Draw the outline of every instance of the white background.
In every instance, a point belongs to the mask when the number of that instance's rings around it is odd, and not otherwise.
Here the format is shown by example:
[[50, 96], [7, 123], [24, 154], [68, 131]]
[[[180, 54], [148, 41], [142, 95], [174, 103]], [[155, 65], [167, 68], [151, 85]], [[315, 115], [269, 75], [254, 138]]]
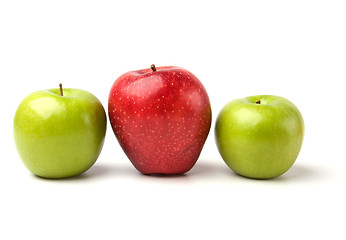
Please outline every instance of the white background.
[[[0, 1], [1, 156], [0, 239], [306, 239], [345, 239], [346, 139], [345, 115], [346, 43], [346, 1], [293, 0], [289, 1], [216, 1], [118, 1], [24, 1]], [[60, 81], [66, 87], [79, 88], [89, 91], [98, 97], [106, 109], [109, 90], [116, 78], [127, 71], [148, 68], [153, 62], [158, 66], [175, 65], [188, 69], [202, 81], [209, 94], [213, 111], [213, 123], [207, 142], [195, 167], [185, 175], [170, 177], [144, 176], [137, 172], [121, 150], [109, 125], [103, 150], [95, 165], [79, 177], [61, 180], [46, 180], [35, 177], [24, 167], [16, 152], [12, 134], [12, 123], [16, 108], [23, 98], [33, 91], [57, 87]], [[294, 102], [301, 111], [305, 120], [306, 132], [302, 150], [294, 166], [283, 176], [270, 180], [253, 180], [237, 176], [225, 165], [216, 148], [213, 129], [218, 112], [230, 100], [256, 94], [272, 94], [285, 97]]]

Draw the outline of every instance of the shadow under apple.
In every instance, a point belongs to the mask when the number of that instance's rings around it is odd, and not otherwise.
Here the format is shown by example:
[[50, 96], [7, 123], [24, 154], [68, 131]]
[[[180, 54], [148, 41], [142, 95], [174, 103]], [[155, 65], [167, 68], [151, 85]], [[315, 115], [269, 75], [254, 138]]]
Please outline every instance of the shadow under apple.
[[233, 171], [229, 169], [226, 165], [221, 162], [219, 164], [218, 160], [211, 160], [207, 162], [202, 159], [200, 161], [196, 163], [196, 164], [187, 174], [191, 176], [207, 176], [209, 177], [214, 175], [229, 174], [229, 172], [233, 172]]
[[103, 178], [112, 178], [122, 176], [133, 177], [147, 179], [177, 179], [184, 180], [199, 178], [214, 178], [216, 179], [221, 176], [224, 178], [228, 176], [240, 179], [245, 179], [251, 181], [287, 182], [294, 182], [317, 181], [325, 178], [327, 173], [322, 169], [318, 169], [317, 167], [301, 164], [294, 164], [287, 172], [280, 176], [269, 179], [254, 179], [241, 176], [230, 169], [226, 165], [215, 160], [211, 161], [207, 161], [200, 159], [191, 170], [183, 174], [154, 174], [144, 175], [137, 171], [133, 166], [124, 164], [98, 163], [93, 166], [85, 172], [77, 176], [59, 179], [50, 179], [37, 176], [31, 174], [34, 178], [47, 180], [50, 181], [82, 181]]
[[316, 167], [304, 165], [305, 164], [294, 164], [288, 171], [281, 175], [273, 178], [267, 179], [259, 179], [246, 177], [238, 174], [233, 171], [230, 171], [230, 174], [236, 177], [246, 179], [250, 181], [279, 182], [300, 182], [302, 183], [306, 181], [317, 181], [323, 179], [326, 175], [326, 173], [321, 170], [316, 168]]
[[120, 167], [113, 164], [96, 163], [93, 166], [83, 173], [76, 176], [64, 178], [55, 178], [57, 179], [51, 178], [46, 178], [39, 176], [31, 174], [34, 178], [41, 179], [49, 181], [77, 181], [84, 180], [82, 181], [89, 179], [106, 178], [110, 176], [115, 176], [120, 174], [118, 173], [122, 173], [127, 172], [129, 175], [129, 170], [128, 170], [122, 166]]
[[285, 181], [297, 181], [301, 182], [315, 180], [319, 180], [325, 177], [326, 173], [321, 170], [316, 168], [317, 167], [305, 165], [300, 163], [301, 164], [294, 164], [287, 172], [282, 175], [272, 179], [274, 181], [280, 181], [278, 182]]

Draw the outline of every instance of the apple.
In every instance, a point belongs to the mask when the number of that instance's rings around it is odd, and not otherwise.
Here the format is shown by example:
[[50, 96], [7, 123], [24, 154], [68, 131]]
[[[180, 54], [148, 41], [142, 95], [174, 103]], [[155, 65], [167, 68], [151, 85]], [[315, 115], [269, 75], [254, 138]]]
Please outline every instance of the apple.
[[216, 120], [215, 133], [216, 143], [221, 156], [227, 165], [235, 172], [240, 175], [251, 178], [262, 179], [267, 179], [279, 176], [286, 172], [294, 163], [300, 151], [302, 145], [304, 133], [304, 122], [301, 113], [293, 103], [286, 99], [278, 96], [268, 95], [258, 95], [235, 100], [230, 102], [223, 107]]
[[143, 174], [182, 174], [190, 170], [194, 165], [199, 157], [209, 132], [211, 124], [211, 108], [208, 95], [202, 83], [190, 72], [182, 68], [173, 66], [157, 67], [153, 64], [151, 68], [128, 72], [122, 75], [114, 82], [109, 95], [108, 110], [110, 123], [117, 139], [125, 153], [136, 169]]
[[18, 153], [24, 164], [33, 174], [45, 178], [62, 178], [75, 176], [81, 174], [92, 166], [97, 159], [103, 146], [105, 135], [107, 121], [104, 108], [98, 99], [89, 92], [77, 89], [63, 89], [60, 83], [60, 89], [52, 89], [44, 91], [37, 91], [30, 94], [20, 103], [15, 114], [14, 121], [14, 138]]

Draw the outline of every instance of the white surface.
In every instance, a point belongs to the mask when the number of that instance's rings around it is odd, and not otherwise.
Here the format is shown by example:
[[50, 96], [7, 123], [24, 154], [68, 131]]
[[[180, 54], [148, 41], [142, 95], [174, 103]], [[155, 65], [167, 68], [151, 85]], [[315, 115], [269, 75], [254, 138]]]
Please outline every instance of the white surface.
[[[305, 239], [345, 239], [345, 166], [345, 141], [346, 127], [344, 85], [346, 74], [346, 14], [345, 1], [176, 1], [89, 1], [70, 1], [0, 1], [0, 41], [1, 117], [1, 158], [0, 239]], [[153, 62], [157, 65], [177, 65], [190, 70], [203, 82], [211, 99], [213, 111], [212, 128], [204, 149], [195, 167], [184, 176], [164, 177], [143, 176], [136, 171], [120, 148], [109, 125], [105, 145], [96, 165], [80, 177], [62, 180], [45, 180], [33, 176], [25, 169], [16, 152], [12, 135], [12, 121], [17, 106], [26, 95], [36, 90], [58, 87], [59, 81], [66, 87], [82, 88], [95, 94], [107, 109], [107, 99], [111, 85], [118, 76], [125, 72], [149, 67]], [[256, 94], [273, 94], [286, 97], [297, 105], [305, 118], [306, 134], [302, 150], [294, 166], [283, 176], [267, 181], [246, 179], [232, 173], [223, 162], [216, 149], [213, 133], [216, 116], [224, 104], [233, 99]]]

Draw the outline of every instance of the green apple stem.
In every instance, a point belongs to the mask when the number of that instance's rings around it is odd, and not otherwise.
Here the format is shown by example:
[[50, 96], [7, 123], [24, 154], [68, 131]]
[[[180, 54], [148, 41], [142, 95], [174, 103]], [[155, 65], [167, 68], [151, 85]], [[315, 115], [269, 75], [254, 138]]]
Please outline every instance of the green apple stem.
[[156, 67], [155, 64], [153, 64], [149, 67], [155, 72], [156, 71]]
[[256, 104], [261, 104], [261, 100], [260, 102], [259, 98], [256, 102]]
[[63, 84], [59, 83], [60, 91], [60, 95], [63, 96], [63, 90], [62, 85]]

